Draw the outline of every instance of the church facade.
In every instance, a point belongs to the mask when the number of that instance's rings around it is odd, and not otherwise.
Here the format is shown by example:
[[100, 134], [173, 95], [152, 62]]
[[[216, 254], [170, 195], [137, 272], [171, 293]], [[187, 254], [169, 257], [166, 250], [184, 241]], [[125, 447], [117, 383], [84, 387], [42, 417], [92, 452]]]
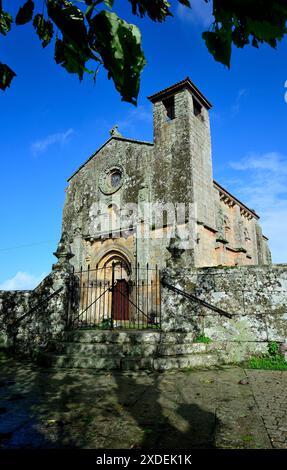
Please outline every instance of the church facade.
[[115, 127], [111, 132], [111, 137], [69, 178], [63, 217], [63, 234], [70, 246], [74, 256], [71, 261], [76, 271], [107, 267], [113, 262], [122, 262], [128, 272], [128, 266], [139, 264], [165, 268], [173, 253], [179, 249], [187, 267], [267, 265], [272, 263], [267, 239], [262, 233], [258, 215], [213, 179], [209, 112], [211, 105], [190, 79], [186, 79], [149, 97], [153, 107], [153, 120], [154, 142], [146, 142], [123, 137]]
[[[257, 214], [213, 180], [209, 115], [211, 104], [188, 78], [149, 97], [153, 105], [154, 125], [154, 142], [145, 142], [122, 137], [114, 127], [110, 137], [70, 178], [63, 216], [62, 236], [55, 253], [58, 260], [52, 267], [51, 273], [32, 291], [0, 291], [0, 345], [32, 356], [48, 366], [96, 369], [141, 369], [162, 370], [211, 366], [227, 363], [237, 363], [268, 352], [270, 342], [276, 342], [282, 354], [287, 355], [287, 264], [272, 265], [267, 239], [262, 233]], [[209, 341], [201, 344], [202, 336]]]

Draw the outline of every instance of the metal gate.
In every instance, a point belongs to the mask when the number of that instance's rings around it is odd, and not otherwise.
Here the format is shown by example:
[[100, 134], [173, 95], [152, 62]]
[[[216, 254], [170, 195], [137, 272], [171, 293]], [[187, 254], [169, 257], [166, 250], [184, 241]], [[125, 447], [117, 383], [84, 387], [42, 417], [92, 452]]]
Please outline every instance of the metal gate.
[[108, 329], [112, 328], [145, 329], [161, 327], [161, 296], [160, 273], [157, 266], [151, 268], [148, 264], [142, 269], [139, 264], [133, 267], [118, 262], [108, 266], [92, 269], [82, 270], [74, 273], [71, 291], [73, 298], [73, 304], [76, 308], [71, 309], [68, 322], [69, 328], [91, 328]]

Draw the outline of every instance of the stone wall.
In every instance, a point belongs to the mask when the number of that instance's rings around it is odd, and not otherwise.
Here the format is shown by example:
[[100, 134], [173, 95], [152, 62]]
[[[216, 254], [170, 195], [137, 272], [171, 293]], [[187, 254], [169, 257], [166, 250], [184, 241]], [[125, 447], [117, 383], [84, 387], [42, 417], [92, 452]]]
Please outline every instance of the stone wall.
[[231, 320], [199, 304], [170, 291], [167, 287], [163, 287], [162, 304], [163, 319], [162, 324], [165, 331], [193, 332], [195, 337], [203, 333], [214, 341], [224, 345], [222, 352], [222, 358], [229, 362], [237, 362], [246, 358], [255, 353], [266, 351], [268, 342], [273, 341], [287, 343], [287, 265], [273, 265], [271, 266], [247, 266], [241, 267], [188, 269], [168, 268], [163, 271], [163, 277], [166, 282], [232, 314]]
[[[37, 353], [38, 349], [44, 346], [53, 338], [59, 337], [66, 327], [69, 308], [69, 273], [65, 270], [59, 269], [53, 271], [41, 282], [37, 288], [31, 291], [0, 291], [0, 347], [12, 347], [22, 354], [27, 355]], [[60, 289], [62, 289], [58, 294], [46, 301], [51, 295]], [[19, 321], [18, 320], [28, 312], [32, 312]]]
[[[163, 286], [162, 291], [162, 329], [164, 334], [169, 333], [175, 334], [180, 333], [181, 343], [190, 343], [191, 339], [203, 334], [212, 340], [210, 347], [216, 350], [220, 363], [229, 363], [240, 362], [255, 354], [267, 351], [268, 343], [272, 340], [282, 344], [287, 344], [287, 265], [203, 268], [187, 268], [174, 264], [162, 271], [163, 283], [168, 283], [231, 314], [232, 318], [227, 318], [195, 301], [191, 301]], [[61, 269], [56, 269], [33, 291], [0, 292], [0, 346], [13, 347], [22, 354], [35, 356], [39, 350], [45, 349], [51, 340], [61, 339], [66, 328], [70, 309], [70, 272], [60, 264]], [[45, 300], [60, 289], [62, 291], [47, 301]], [[30, 313], [17, 324], [17, 320], [30, 311]]]
[[[217, 228], [215, 249], [216, 253], [216, 261], [214, 265], [232, 266], [272, 264], [271, 255], [268, 245], [268, 239], [263, 236], [259, 221], [259, 217], [254, 211], [249, 209], [237, 200], [225, 190], [218, 183], [214, 182], [214, 194], [216, 213], [216, 226]], [[206, 266], [203, 255], [197, 266]]]

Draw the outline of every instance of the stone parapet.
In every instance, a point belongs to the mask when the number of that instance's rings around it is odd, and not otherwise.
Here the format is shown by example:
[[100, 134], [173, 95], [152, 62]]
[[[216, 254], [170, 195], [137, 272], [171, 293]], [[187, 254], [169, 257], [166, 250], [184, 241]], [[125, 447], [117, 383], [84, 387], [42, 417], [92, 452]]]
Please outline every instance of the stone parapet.
[[194, 332], [196, 334], [203, 334], [209, 337], [214, 341], [239, 344], [250, 343], [251, 348], [258, 353], [257, 343], [266, 343], [273, 341], [284, 344], [287, 337], [287, 265], [272, 265], [268, 266], [221, 267], [194, 269], [195, 268], [185, 269], [168, 268], [163, 271], [164, 280], [170, 284], [232, 315], [232, 319], [223, 316], [195, 301], [191, 301], [171, 291], [167, 287], [163, 287], [162, 300], [162, 327], [164, 331]]
[[34, 355], [39, 348], [43, 347], [52, 339], [60, 336], [66, 327], [67, 323], [67, 316], [69, 312], [69, 294], [70, 276], [72, 275], [63, 268], [52, 271], [34, 290], [28, 291], [0, 291], [0, 347], [12, 348], [24, 355]]

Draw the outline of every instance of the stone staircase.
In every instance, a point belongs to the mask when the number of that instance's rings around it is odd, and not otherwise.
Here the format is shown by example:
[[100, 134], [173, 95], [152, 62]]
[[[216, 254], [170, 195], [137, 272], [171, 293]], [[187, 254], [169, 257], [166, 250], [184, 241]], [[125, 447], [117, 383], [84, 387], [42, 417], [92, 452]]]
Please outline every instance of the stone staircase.
[[194, 343], [192, 333], [168, 333], [152, 330], [139, 331], [127, 330], [95, 330], [81, 329], [66, 332], [61, 340], [51, 342], [46, 350], [40, 353], [38, 358], [41, 365], [50, 367], [107, 370], [150, 370], [161, 371], [175, 369], [209, 367], [220, 364], [215, 344]]

